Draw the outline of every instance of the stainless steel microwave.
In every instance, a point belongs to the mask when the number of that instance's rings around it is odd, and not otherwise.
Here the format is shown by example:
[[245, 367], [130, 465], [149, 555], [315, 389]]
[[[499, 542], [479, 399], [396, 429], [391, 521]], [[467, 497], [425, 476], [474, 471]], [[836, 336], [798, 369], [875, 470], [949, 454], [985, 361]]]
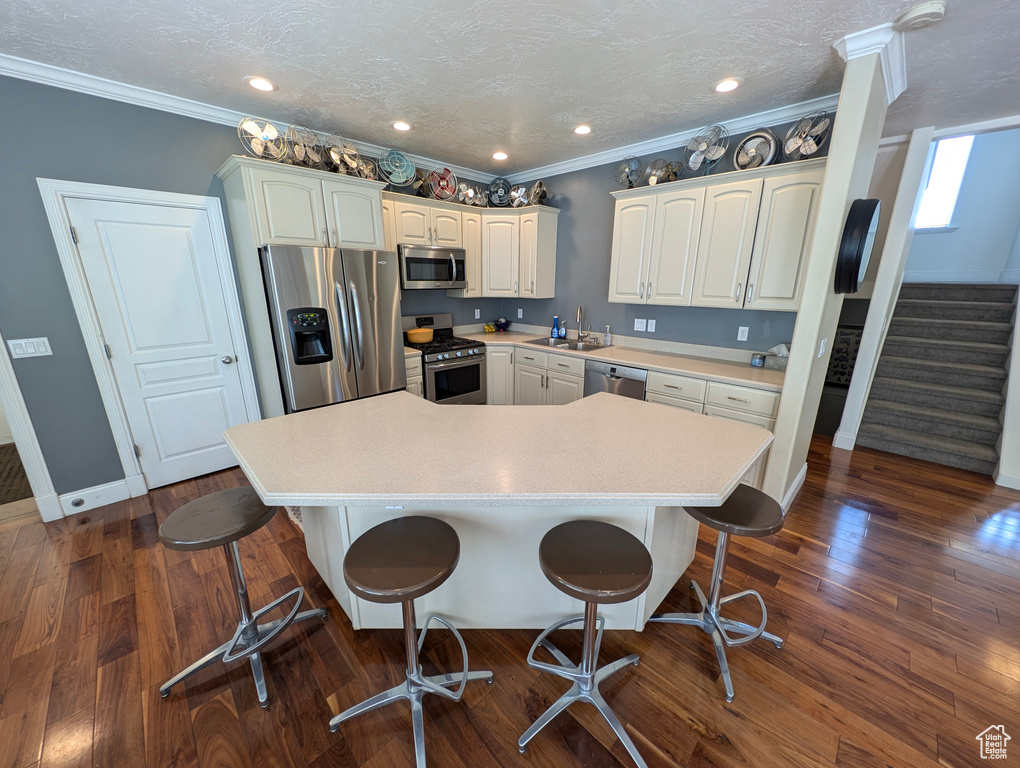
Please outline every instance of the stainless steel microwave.
[[465, 268], [466, 252], [462, 249], [406, 244], [399, 244], [398, 249], [400, 265], [401, 286], [404, 290], [423, 289], [454, 289], [467, 287]]

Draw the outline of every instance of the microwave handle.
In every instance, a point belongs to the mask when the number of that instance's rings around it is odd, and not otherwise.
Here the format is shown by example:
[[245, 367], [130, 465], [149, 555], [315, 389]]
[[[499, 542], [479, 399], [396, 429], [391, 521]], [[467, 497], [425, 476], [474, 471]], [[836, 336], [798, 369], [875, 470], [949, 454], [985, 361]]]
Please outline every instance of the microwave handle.
[[452, 252], [449, 256], [451, 272], [450, 279], [451, 284], [456, 283], [457, 274], [456, 261]]
[[349, 331], [349, 322], [347, 314], [347, 307], [345, 298], [342, 292], [343, 287], [339, 282], [335, 282], [335, 291], [340, 318], [340, 331], [337, 335], [340, 340], [340, 352], [341, 358], [345, 371], [351, 372], [351, 364], [349, 351], [347, 347], [347, 342]]

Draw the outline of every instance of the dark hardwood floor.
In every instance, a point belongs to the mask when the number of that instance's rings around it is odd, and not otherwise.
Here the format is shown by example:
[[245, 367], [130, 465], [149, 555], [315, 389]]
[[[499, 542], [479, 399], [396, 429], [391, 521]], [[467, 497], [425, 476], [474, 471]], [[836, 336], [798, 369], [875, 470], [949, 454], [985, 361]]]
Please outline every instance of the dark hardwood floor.
[[[638, 651], [643, 663], [614, 677], [602, 690], [652, 767], [795, 766], [980, 766], [977, 733], [1000, 723], [1016, 740], [1004, 765], [1020, 764], [1020, 496], [976, 475], [864, 449], [851, 454], [831, 450], [820, 437], [812, 444], [807, 481], [780, 534], [764, 540], [734, 539], [728, 574], [731, 589], [758, 588], [769, 606], [769, 628], [787, 640], [781, 651], [762, 641], [728, 653], [737, 697], [727, 705], [710, 641], [693, 628], [651, 624], [644, 633], [607, 632], [603, 660]], [[331, 715], [401, 679], [403, 655], [399, 631], [354, 631], [305, 557], [301, 532], [283, 515], [240, 544], [254, 604], [304, 583], [311, 603], [328, 607], [329, 620], [289, 630], [266, 657], [272, 705], [259, 709], [247, 666], [212, 667], [162, 701], [156, 687], [174, 672], [230, 635], [236, 613], [221, 552], [180, 553], [162, 549], [156, 527], [173, 508], [200, 495], [246, 482], [236, 469], [159, 490], [149, 495], [48, 525], [20, 520], [0, 527], [0, 768], [51, 767], [363, 766], [377, 768], [413, 765], [409, 710], [399, 705], [364, 715], [331, 734], [326, 724]], [[515, 749], [517, 736], [566, 688], [566, 682], [524, 666], [533, 631], [465, 631], [473, 666], [495, 670], [495, 685], [470, 684], [461, 705], [430, 698], [425, 705], [429, 764], [437, 768], [633, 766], [605, 723], [585, 704], [571, 709], [535, 739], [524, 757]], [[454, 669], [457, 652], [438, 631], [425, 649], [426, 663]], [[715, 535], [703, 529], [690, 575], [707, 583]], [[666, 599], [665, 609], [690, 610], [687, 575]], [[579, 632], [565, 633], [561, 645], [576, 654]]]

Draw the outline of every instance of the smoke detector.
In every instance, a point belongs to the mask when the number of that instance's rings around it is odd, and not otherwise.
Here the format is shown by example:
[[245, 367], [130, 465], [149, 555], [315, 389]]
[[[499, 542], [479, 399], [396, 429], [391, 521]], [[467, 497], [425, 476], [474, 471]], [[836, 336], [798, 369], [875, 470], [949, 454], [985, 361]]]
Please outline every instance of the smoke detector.
[[932, 0], [916, 4], [897, 19], [895, 23], [896, 30], [903, 32], [924, 28], [943, 19], [945, 15], [946, 7], [946, 0]]

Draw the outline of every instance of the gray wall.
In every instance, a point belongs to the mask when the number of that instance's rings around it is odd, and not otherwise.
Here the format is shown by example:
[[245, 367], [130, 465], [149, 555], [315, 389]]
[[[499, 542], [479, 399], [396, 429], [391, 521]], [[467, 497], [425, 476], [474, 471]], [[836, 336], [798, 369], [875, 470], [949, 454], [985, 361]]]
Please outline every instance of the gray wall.
[[235, 129], [0, 76], [0, 102], [12, 118], [16, 150], [5, 152], [0, 190], [0, 327], [5, 338], [49, 336], [54, 356], [13, 361], [16, 374], [57, 492], [64, 493], [118, 480], [124, 476], [36, 183], [38, 177], [222, 197], [222, 187], [213, 172], [239, 148]]

